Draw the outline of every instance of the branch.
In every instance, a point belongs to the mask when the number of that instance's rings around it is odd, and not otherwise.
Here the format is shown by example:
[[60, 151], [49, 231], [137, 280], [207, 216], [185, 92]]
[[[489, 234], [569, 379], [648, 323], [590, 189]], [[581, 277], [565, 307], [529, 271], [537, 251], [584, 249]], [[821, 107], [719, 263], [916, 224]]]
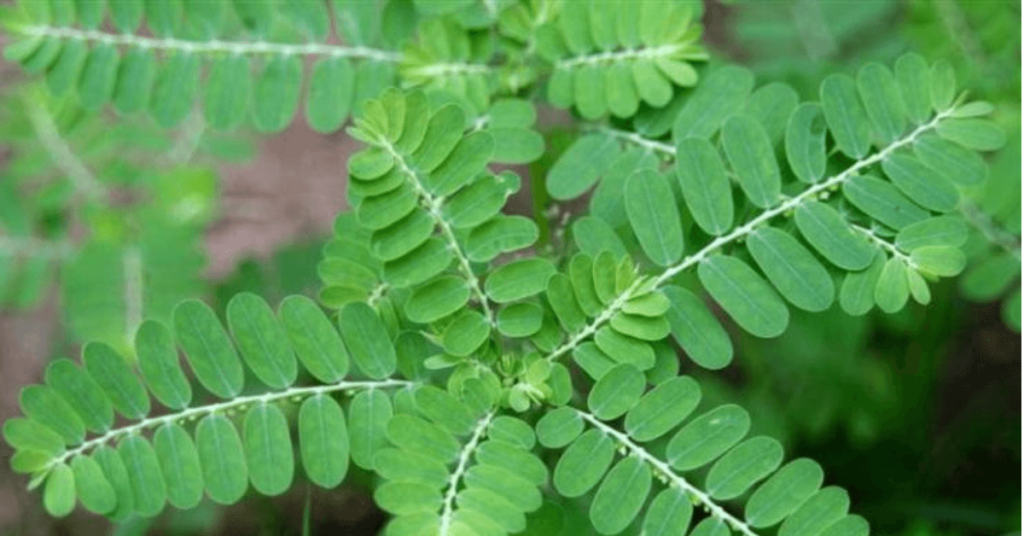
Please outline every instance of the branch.
[[614, 438], [624, 448], [651, 466], [655, 472], [663, 476], [667, 480], [669, 485], [680, 489], [701, 504], [709, 514], [727, 523], [734, 529], [746, 536], [758, 536], [747, 524], [731, 514], [711, 499], [709, 495], [688, 482], [685, 478], [675, 472], [669, 464], [659, 459], [639, 445], [634, 442], [625, 434], [606, 424], [587, 412], [574, 408], [579, 416], [604, 433]]
[[558, 61], [555, 65], [556, 69], [568, 69], [578, 66], [591, 64], [610, 63], [630, 60], [668, 58], [687, 48], [689, 45], [673, 44], [654, 47], [647, 47], [629, 48], [621, 50], [576, 56]]
[[979, 230], [986, 239], [1012, 255], [1021, 261], [1020, 237], [1002, 228], [987, 214], [971, 201], [965, 199], [961, 201], [960, 210], [969, 224]]
[[917, 265], [912, 261], [910, 257], [901, 251], [893, 244], [870, 229], [851, 223], [851, 227], [863, 234], [871, 241], [888, 251], [893, 256], [900, 259], [906, 265], [916, 269]]
[[445, 494], [438, 536], [449, 536], [456, 497], [458, 490], [458, 486], [467, 469], [471, 457], [495, 415], [494, 411], [490, 412], [479, 421], [473, 431], [470, 439], [461, 451], [456, 468], [449, 478]]
[[28, 113], [28, 117], [40, 142], [49, 154], [54, 163], [69, 179], [77, 190], [91, 200], [97, 200], [106, 195], [106, 190], [87, 167], [74, 153], [68, 144], [61, 136], [51, 114], [34, 98], [30, 96], [23, 99]]
[[284, 400], [290, 398], [303, 398], [311, 395], [350, 390], [352, 391], [414, 386], [414, 382], [402, 380], [387, 379], [379, 381], [342, 381], [334, 384], [288, 388], [284, 390], [240, 397], [224, 402], [195, 407], [156, 417], [145, 418], [134, 424], [110, 430], [102, 435], [88, 441], [52, 460], [49, 465], [53, 466], [62, 463], [76, 455], [100, 446], [119, 437], [139, 433], [145, 430], [162, 424], [188, 420], [205, 415], [244, 409], [251, 404], [262, 404]]

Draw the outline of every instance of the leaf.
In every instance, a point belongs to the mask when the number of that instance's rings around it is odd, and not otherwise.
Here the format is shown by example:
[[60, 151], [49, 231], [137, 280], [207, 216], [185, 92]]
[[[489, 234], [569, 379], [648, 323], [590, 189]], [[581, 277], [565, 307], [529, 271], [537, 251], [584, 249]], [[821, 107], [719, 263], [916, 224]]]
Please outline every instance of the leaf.
[[666, 460], [675, 468], [684, 471], [700, 467], [716, 459], [745, 436], [750, 426], [748, 413], [738, 406], [727, 404], [718, 407], [696, 418], [677, 432], [666, 446]]
[[248, 113], [251, 96], [250, 79], [250, 65], [248, 57], [241, 55], [228, 55], [213, 60], [203, 87], [203, 102], [205, 119], [214, 130], [223, 131], [231, 130], [240, 125]]
[[668, 286], [662, 289], [672, 305], [666, 314], [674, 338], [692, 360], [702, 367], [715, 370], [725, 367], [731, 362], [733, 350], [730, 339], [722, 326], [699, 298], [685, 288], [674, 286]]
[[628, 223], [628, 217], [623, 199], [623, 193], [626, 182], [635, 171], [646, 167], [657, 168], [660, 162], [655, 153], [639, 148], [630, 148], [621, 154], [609, 167], [595, 189], [590, 198], [589, 207], [589, 213], [604, 221], [614, 228], [622, 227]]
[[747, 440], [734, 447], [712, 466], [707, 476], [705, 488], [711, 497], [724, 500], [737, 497], [747, 491], [753, 484], [769, 475], [779, 467], [783, 457], [783, 448], [776, 440], [763, 436], [758, 436]]
[[338, 333], [317, 305], [310, 299], [300, 295], [286, 297], [280, 304], [278, 314], [293, 348], [302, 364], [314, 377], [325, 383], [336, 383], [346, 376], [349, 366], [349, 355]]
[[733, 115], [723, 124], [721, 138], [728, 159], [740, 185], [747, 197], [758, 207], [768, 208], [778, 203], [781, 192], [781, 178], [770, 139], [757, 120], [747, 115]]
[[153, 438], [153, 448], [161, 469], [166, 486], [167, 500], [173, 506], [180, 509], [190, 509], [198, 505], [202, 498], [204, 485], [202, 468], [198, 453], [194, 443], [182, 426], [176, 423], [167, 423], [158, 428]]
[[848, 314], [856, 316], [865, 315], [875, 304], [875, 289], [879, 278], [885, 265], [885, 255], [878, 251], [873, 262], [867, 269], [857, 272], [851, 272], [847, 274], [841, 286], [839, 301], [841, 308]]
[[849, 506], [849, 498], [845, 491], [836, 487], [827, 487], [818, 491], [790, 516], [783, 523], [778, 532], [779, 536], [809, 536], [820, 534], [826, 529], [845, 515]]
[[852, 204], [873, 218], [894, 229], [898, 230], [907, 225], [928, 218], [930, 214], [912, 202], [891, 184], [878, 178], [867, 176], [858, 176], [850, 179], [843, 184], [843, 194]]
[[630, 64], [620, 62], [609, 65], [604, 71], [604, 81], [605, 97], [609, 111], [617, 117], [624, 118], [633, 117], [639, 107], [640, 97], [633, 76], [633, 71]]
[[852, 158], [859, 159], [866, 155], [870, 147], [871, 124], [858, 97], [856, 84], [849, 76], [838, 74], [834, 74], [827, 77], [822, 84], [820, 90], [821, 105], [832, 136], [841, 152]]
[[78, 82], [78, 94], [83, 108], [89, 111], [98, 111], [112, 98], [118, 75], [118, 68], [121, 60], [117, 48], [110, 44], [100, 44], [92, 48], [86, 60]]
[[579, 497], [594, 487], [602, 478], [610, 465], [615, 454], [615, 444], [611, 438], [599, 430], [591, 429], [579, 436], [563, 453], [554, 469], [553, 482], [555, 489], [563, 496], [569, 498]]
[[539, 232], [535, 223], [526, 217], [518, 216], [497, 216], [473, 230], [467, 241], [466, 248], [466, 255], [473, 262], [488, 262], [501, 253], [515, 251], [533, 244], [539, 236]]
[[696, 407], [701, 397], [700, 387], [692, 378], [684, 376], [676, 376], [659, 385], [646, 394], [628, 410], [624, 424], [624, 429], [631, 437], [640, 442], [650, 441], [662, 436], [684, 421]]
[[971, 266], [959, 281], [961, 293], [969, 300], [983, 302], [994, 300], [1005, 293], [1014, 282], [1020, 277], [1021, 269], [1021, 261], [1009, 253], [987, 256]]
[[117, 80], [114, 87], [113, 100], [115, 109], [120, 113], [125, 115], [137, 112], [145, 108], [149, 103], [152, 90], [155, 83], [157, 71], [155, 60], [152, 50], [144, 48], [131, 48], [127, 52], [121, 63], [117, 73]]
[[88, 50], [84, 42], [80, 40], [68, 40], [64, 45], [61, 52], [56, 61], [50, 68], [46, 75], [46, 84], [52, 96], [63, 97], [77, 82], [82, 68], [85, 62]]
[[912, 251], [920, 247], [933, 246], [942, 246], [959, 247], [967, 241], [967, 228], [961, 219], [950, 216], [941, 216], [932, 218], [911, 224], [900, 230], [896, 237], [896, 244], [902, 251]]
[[419, 171], [429, 173], [442, 164], [460, 142], [465, 124], [465, 115], [459, 106], [451, 104], [439, 109], [431, 115], [419, 147], [412, 154], [412, 162]]
[[818, 252], [830, 262], [841, 269], [854, 271], [863, 269], [871, 263], [876, 251], [866, 238], [855, 233], [842, 216], [828, 205], [815, 201], [808, 201], [799, 205], [795, 212], [795, 222], [802, 235]]
[[[110, 429], [114, 419], [113, 406], [99, 385], [89, 374], [81, 369], [70, 360], [65, 358], [60, 358], [53, 361], [47, 366], [45, 376], [46, 384], [70, 405], [88, 430], [95, 432], [102, 433]], [[35, 421], [24, 421], [21, 425], [14, 425], [26, 432], [41, 428]], [[53, 453], [62, 449], [63, 444], [58, 440], [60, 448], [37, 449]]]
[[780, 522], [795, 511], [820, 488], [823, 478], [823, 471], [817, 463], [807, 458], [801, 458], [790, 462], [774, 474], [751, 495], [747, 503], [744, 515], [748, 524], [756, 529], [770, 527]]
[[773, 289], [755, 272], [748, 265], [737, 259], [720, 255], [715, 255], [704, 260], [698, 266], [698, 275], [701, 282], [711, 295], [740, 326], [755, 336], [768, 338], [777, 336], [785, 330], [789, 320], [789, 311]]
[[596, 64], [584, 64], [574, 69], [574, 78], [573, 83], [575, 104], [582, 117], [588, 120], [597, 120], [607, 113], [607, 103], [605, 99], [604, 76]]
[[595, 133], [580, 138], [564, 153], [559, 158], [551, 168], [546, 179], [547, 190], [552, 197], [558, 200], [568, 200], [580, 196], [594, 184], [599, 176], [614, 160], [619, 154], [618, 144], [614, 138], [605, 134]]
[[670, 325], [666, 319], [659, 316], [652, 317], [648, 316], [626, 314], [619, 311], [611, 318], [610, 325], [616, 332], [645, 341], [658, 341], [668, 336], [670, 332]]
[[758, 119], [774, 145], [781, 135], [782, 136], [789, 120], [799, 102], [799, 97], [794, 89], [784, 83], [774, 82], [764, 85], [753, 92], [746, 104], [744, 113]]
[[[199, 85], [201, 59], [199, 55], [184, 51], [180, 51], [171, 55], [161, 67], [153, 84], [153, 91], [150, 103], [150, 111], [159, 126], [168, 129], [178, 125], [191, 111], [196, 90]], [[121, 70], [129, 68], [130, 62], [138, 61], [129, 53]]]
[[473, 183], [459, 191], [446, 202], [443, 211], [446, 220], [453, 228], [472, 228], [481, 224], [499, 214], [507, 198], [519, 188], [519, 178], [511, 173], [503, 173], [499, 175], [489, 175], [476, 179]]
[[375, 471], [387, 480], [422, 484], [436, 488], [442, 488], [448, 481], [448, 470], [443, 464], [431, 458], [412, 452], [389, 448], [385, 448], [377, 452], [374, 458], [374, 465]]
[[917, 54], [910, 53], [902, 55], [895, 63], [895, 75], [900, 95], [908, 116], [915, 124], [922, 124], [927, 121], [931, 114], [930, 85], [930, 78], [929, 67], [923, 58]]
[[945, 60], [941, 60], [933, 64], [930, 75], [930, 85], [931, 105], [936, 112], [943, 112], [950, 108], [955, 94], [956, 86], [955, 73], [950, 63]]
[[134, 512], [134, 506], [135, 500], [127, 470], [120, 456], [110, 447], [103, 445], [94, 451], [93, 457], [100, 466], [104, 474], [114, 491], [116, 498], [116, 507], [112, 512], [106, 513], [109, 518], [116, 520], [122, 520]]
[[545, 448], [555, 449], [564, 447], [573, 441], [583, 432], [584, 424], [582, 419], [574, 408], [562, 407], [548, 411], [536, 424], [536, 431], [538, 440]]
[[485, 291], [492, 300], [498, 303], [505, 303], [528, 297], [541, 292], [546, 288], [548, 279], [555, 273], [555, 268], [548, 260], [534, 257], [510, 262], [494, 270], [487, 278], [485, 282]]
[[162, 404], [172, 409], [185, 409], [192, 399], [191, 387], [181, 368], [177, 350], [169, 330], [160, 322], [153, 320], [146, 320], [137, 328], [134, 342], [136, 358], [143, 378], [150, 391]]
[[671, 189], [666, 179], [654, 169], [644, 169], [635, 173], [627, 180], [624, 195], [624, 201], [630, 223], [645, 253], [656, 265], [664, 267], [672, 265], [682, 257], [684, 246], [683, 233], [679, 215]]
[[953, 185], [940, 175], [932, 171], [926, 166], [915, 159], [906, 155], [894, 154], [883, 160], [882, 167], [886, 174], [900, 190], [916, 203], [927, 209], [939, 212], [947, 212], [955, 208], [959, 198], [959, 193]]
[[693, 512], [693, 507], [686, 492], [676, 487], [670, 487], [657, 494], [648, 507], [641, 531], [646, 536], [669, 536], [683, 534], [688, 530]]
[[22, 389], [19, 398], [19, 402], [23, 412], [32, 420], [56, 432], [62, 439], [66, 445], [75, 445], [81, 443], [85, 436], [85, 427], [81, 420], [67, 402], [52, 389], [41, 385], [31, 385]]
[[655, 362], [654, 352], [650, 345], [645, 342], [618, 332], [607, 327], [602, 327], [595, 336], [594, 341], [598, 348], [617, 363], [629, 364], [641, 370], [647, 370], [653, 367]]
[[937, 134], [943, 138], [968, 149], [979, 151], [994, 151], [1002, 147], [1006, 141], [1005, 135], [995, 122], [982, 119], [949, 119], [939, 123], [937, 127]]
[[[305, 112], [308, 124], [315, 132], [328, 133], [337, 130], [344, 122], [349, 113], [353, 101], [355, 73], [349, 60], [343, 57], [322, 57], [314, 63], [310, 77]], [[335, 9], [341, 9], [341, 2], [334, 2]], [[344, 19], [338, 18], [339, 24]]]
[[[573, 333], [581, 329], [586, 325], [587, 317], [578, 304], [571, 279], [564, 274], [556, 273], [550, 277], [548, 281], [546, 295], [550, 305], [562, 326], [568, 333]], [[540, 321], [538, 317], [538, 330], [540, 325]]]
[[531, 426], [525, 422], [517, 418], [508, 416], [498, 416], [493, 419], [487, 429], [488, 437], [493, 440], [505, 442], [526, 450], [530, 450], [535, 446], [536, 438]]
[[572, 227], [572, 232], [574, 240], [581, 251], [593, 257], [597, 257], [602, 252], [610, 252], [619, 257], [627, 255], [626, 249], [621, 240], [616, 234], [614, 230], [609, 227], [607, 223], [600, 219], [592, 216], [585, 216], [575, 221]]
[[440, 491], [422, 484], [403, 482], [387, 482], [376, 488], [373, 497], [378, 506], [385, 511], [398, 516], [404, 516], [419, 513], [433, 513], [441, 507], [442, 500]]
[[921, 271], [943, 277], [952, 277], [957, 275], [965, 268], [966, 260], [963, 251], [957, 247], [947, 246], [924, 246], [913, 250], [910, 256], [912, 261]]
[[486, 490], [500, 497], [516, 508], [522, 511], [533, 511], [540, 507], [542, 503], [541, 494], [535, 485], [521, 476], [518, 470], [510, 471], [500, 467], [482, 464], [478, 464], [472, 467], [466, 472], [465, 481], [468, 488]]
[[599, 533], [608, 535], [617, 534], [626, 528], [638, 514], [645, 502], [651, 487], [652, 476], [650, 467], [637, 456], [629, 456], [618, 462], [607, 475], [596, 493], [590, 508], [590, 518]]
[[753, 89], [754, 77], [750, 71], [742, 67], [726, 65], [710, 73], [694, 91], [675, 118], [672, 130], [672, 139], [678, 141], [691, 137], [707, 139], [717, 132], [727, 118], [741, 108]]
[[449, 315], [459, 310], [468, 302], [471, 292], [463, 279], [453, 276], [442, 276], [415, 290], [405, 305], [404, 310], [410, 321], [421, 323], [429, 323]]
[[299, 447], [303, 466], [309, 479], [316, 484], [325, 488], [333, 488], [343, 480], [347, 472], [349, 456], [349, 437], [344, 416], [339, 405], [329, 396], [319, 393], [304, 401], [299, 412]]
[[545, 146], [544, 138], [536, 131], [526, 128], [500, 128], [492, 127], [488, 129], [495, 144], [492, 159], [493, 163], [510, 164], [523, 164], [532, 162], [538, 159], [544, 154]]
[[43, 499], [43, 503], [46, 510], [50, 515], [58, 518], [67, 516], [75, 507], [75, 482], [72, 468], [62, 463], [55, 466], [50, 472], [47, 478]]
[[786, 127], [785, 142], [785, 149], [790, 168], [799, 180], [809, 184], [817, 182], [823, 177], [826, 170], [826, 151], [825, 140], [827, 130], [823, 113], [821, 106], [816, 103], [805, 103], [798, 106], [790, 117]]
[[489, 132], [481, 131], [467, 135], [459, 142], [447, 157], [424, 181], [429, 191], [438, 196], [448, 196], [456, 192], [459, 188], [468, 183], [478, 175], [486, 170], [487, 163], [491, 160], [494, 148], [494, 142]]
[[35, 451], [47, 454], [54, 457], [64, 452], [64, 440], [55, 431], [33, 419], [16, 417], [5, 420], [3, 427], [3, 436], [6, 442], [17, 450]]
[[893, 313], [903, 308], [909, 296], [909, 292], [906, 274], [907, 268], [900, 259], [894, 257], [886, 261], [875, 288], [875, 301], [881, 310], [887, 313]]
[[857, 86], [867, 114], [873, 124], [875, 132], [879, 133], [884, 141], [891, 142], [901, 135], [906, 128], [905, 116], [906, 112], [896, 81], [891, 72], [882, 64], [875, 62], [870, 62], [859, 69], [857, 77]]
[[383, 379], [393, 374], [397, 366], [397, 357], [390, 337], [381, 320], [370, 306], [362, 302], [353, 302], [345, 305], [339, 312], [339, 323], [341, 335], [350, 354], [357, 367], [371, 379]]
[[285, 331], [277, 321], [270, 307], [262, 298], [251, 293], [241, 293], [234, 296], [229, 302], [226, 309], [227, 322], [238, 347], [248, 366], [259, 379], [273, 389], [283, 389], [294, 383], [297, 375], [297, 368], [294, 354]]
[[235, 427], [229, 419], [219, 414], [211, 414], [201, 419], [196, 429], [196, 446], [203, 472], [203, 478], [208, 495], [215, 503], [228, 505], [239, 501], [248, 487], [248, 471], [241, 441]]
[[596, 383], [588, 396], [587, 403], [590, 410], [596, 417], [602, 420], [611, 420], [622, 416], [639, 401], [644, 389], [646, 382], [642, 373], [635, 366], [623, 364], [613, 368]]
[[400, 288], [416, 285], [427, 281], [446, 269], [452, 263], [452, 253], [443, 239], [433, 236], [407, 255], [385, 264], [384, 268], [383, 279], [390, 284]]
[[540, 330], [543, 318], [543, 310], [534, 304], [524, 302], [511, 304], [501, 309], [497, 316], [497, 329], [505, 336], [518, 338], [531, 336]]
[[745, 244], [758, 265], [778, 291], [789, 301], [799, 308], [813, 312], [824, 311], [830, 307], [835, 297], [835, 288], [830, 275], [808, 250], [789, 234], [774, 228], [765, 226], [750, 234]]
[[398, 413], [387, 421], [386, 430], [387, 439], [400, 448], [410, 451], [419, 453], [447, 464], [458, 457], [459, 444], [447, 431], [420, 418], [408, 414]]
[[476, 422], [469, 410], [458, 400], [446, 391], [430, 385], [425, 385], [416, 389], [414, 394], [417, 408], [421, 413], [435, 423], [442, 426], [455, 435], [464, 435], [472, 432]]
[[102, 470], [98, 463], [88, 456], [78, 455], [72, 459], [71, 464], [76, 494], [86, 509], [92, 512], [100, 514], [107, 514], [113, 511], [117, 505], [117, 499], [113, 488], [104, 475]]
[[392, 261], [409, 254], [431, 237], [436, 227], [436, 221], [422, 209], [415, 209], [407, 216], [393, 225], [375, 232], [371, 238], [371, 250], [375, 257], [383, 261]]
[[254, 489], [265, 495], [272, 496], [282, 494], [291, 486], [294, 470], [294, 464], [289, 427], [284, 415], [278, 407], [272, 404], [259, 404], [253, 406], [247, 413], [244, 421], [243, 432], [246, 464], [249, 469], [249, 477]]
[[267, 61], [256, 82], [253, 93], [254, 102], [253, 121], [257, 131], [268, 133], [281, 131], [290, 124], [297, 108], [302, 78], [302, 64], [299, 57], [288, 55], [274, 55]]
[[349, 407], [349, 423], [351, 441], [350, 452], [353, 462], [360, 467], [366, 469], [373, 469], [373, 456], [380, 450], [388, 445], [388, 440], [385, 434], [385, 427], [393, 413], [390, 400], [386, 394], [379, 390], [368, 390], [359, 393], [353, 397]]
[[582, 344], [573, 350], [573, 359], [592, 379], [599, 379], [615, 366], [616, 362], [610, 357], [597, 347], [596, 343], [588, 342]]
[[962, 186], [976, 186], [982, 184], [988, 179], [989, 171], [987, 164], [976, 152], [947, 141], [935, 135], [925, 135], [916, 139], [913, 146], [914, 155], [924, 164], [950, 182]]
[[173, 314], [175, 336], [199, 382], [209, 391], [221, 398], [230, 399], [236, 397], [242, 390], [244, 378], [242, 365], [227, 336], [213, 312], [208, 306], [197, 300], [185, 300], [175, 307]]
[[127, 471], [127, 475], [133, 496], [134, 512], [141, 517], [154, 517], [163, 510], [166, 499], [166, 489], [157, 457], [153, 448], [147, 440], [140, 436], [134, 435], [123, 439], [118, 446], [118, 453]]
[[821, 533], [824, 536], [868, 536], [870, 529], [869, 524], [864, 518], [854, 515], [847, 515], [829, 526]]
[[718, 152], [707, 140], [691, 138], [682, 140], [677, 143], [676, 172], [683, 194], [684, 199], [698, 225], [706, 232], [713, 235], [721, 235], [733, 225], [733, 202], [731, 188]]

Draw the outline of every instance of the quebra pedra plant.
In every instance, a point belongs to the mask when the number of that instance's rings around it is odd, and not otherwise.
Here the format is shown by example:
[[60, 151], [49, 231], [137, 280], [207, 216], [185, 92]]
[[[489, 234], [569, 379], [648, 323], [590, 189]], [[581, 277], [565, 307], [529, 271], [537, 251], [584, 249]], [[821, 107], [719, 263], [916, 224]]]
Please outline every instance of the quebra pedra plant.
[[[267, 131], [284, 127], [292, 118], [261, 98], [260, 87], [302, 66], [296, 54], [319, 55], [307, 98], [307, 118], [319, 130], [342, 124], [348, 108], [315, 91], [351, 92], [348, 61], [397, 62], [403, 90], [384, 80], [375, 96], [361, 100], [348, 133], [366, 146], [348, 160], [350, 212], [340, 215], [320, 266], [320, 305], [305, 296], [289, 296], [274, 308], [253, 293], [238, 294], [226, 306], [226, 328], [211, 308], [195, 299], [177, 305], [169, 325], [149, 319], [136, 331], [131, 357], [98, 342], [85, 345], [80, 363], [60, 358], [47, 367], [44, 383], [22, 390], [23, 416], [6, 421], [3, 436], [17, 450], [10, 464], [41, 489], [47, 511], [60, 517], [80, 506], [115, 520], [195, 507], [205, 496], [222, 505], [238, 502], [250, 488], [263, 495], [283, 494], [299, 476], [327, 489], [342, 484], [352, 465], [374, 473], [373, 498], [390, 515], [387, 535], [514, 535], [546, 501], [586, 497], [591, 525], [599, 534], [681, 535], [867, 536], [868, 522], [850, 511], [850, 497], [810, 459], [787, 460], [779, 441], [753, 435], [748, 412], [733, 403], [708, 408], [697, 381], [682, 373], [678, 346], [692, 365], [714, 370], [728, 366], [734, 352], [726, 329], [700, 296], [706, 292], [738, 327], [758, 337], [775, 337], [787, 329], [790, 307], [820, 312], [837, 304], [850, 314], [901, 310], [909, 299], [929, 303], [929, 281], [958, 274], [964, 267], [964, 224], [950, 214], [960, 203], [960, 187], [984, 179], [987, 165], [977, 153], [1001, 146], [1002, 133], [983, 117], [992, 107], [957, 94], [950, 66], [906, 54], [891, 69], [878, 63], [824, 80], [816, 102], [800, 102], [796, 92], [779, 82], [760, 86], [742, 67], [723, 65], [700, 77], [690, 62], [704, 59], [689, 4], [579, 2], [431, 2], [419, 1], [420, 31], [401, 51], [373, 52], [343, 17], [360, 3], [335, 2], [336, 23], [357, 46], [226, 41], [217, 25], [198, 37], [180, 37], [173, 28], [149, 38], [133, 35], [139, 23], [122, 12], [133, 2], [110, 2], [112, 21], [122, 33], [106, 38], [96, 14], [79, 9], [80, 30], [36, 24], [22, 26], [31, 40], [99, 50], [124, 46], [152, 69], [154, 50], [174, 52], [158, 69], [183, 92], [198, 88], [198, 56], [210, 55], [204, 107], [208, 118], [226, 128], [241, 121], [247, 110], [222, 108], [214, 81], [248, 86], [245, 77], [220, 73], [261, 54], [269, 57], [255, 89], [255, 125]], [[537, 219], [501, 212], [523, 179], [493, 164], [536, 160], [533, 104], [515, 97], [542, 86], [552, 105], [577, 110], [581, 135], [532, 186], [563, 202], [592, 193], [585, 210], [541, 244]], [[298, 2], [287, 9], [315, 41], [327, 35], [318, 11]], [[492, 26], [502, 35], [498, 54], [471, 53]], [[153, 99], [156, 121], [172, 124], [179, 114]], [[87, 97], [100, 107], [128, 73], [123, 65], [107, 93]], [[454, 68], [445, 60], [479, 58], [479, 69]], [[261, 14], [249, 14], [244, 27], [267, 30]]]

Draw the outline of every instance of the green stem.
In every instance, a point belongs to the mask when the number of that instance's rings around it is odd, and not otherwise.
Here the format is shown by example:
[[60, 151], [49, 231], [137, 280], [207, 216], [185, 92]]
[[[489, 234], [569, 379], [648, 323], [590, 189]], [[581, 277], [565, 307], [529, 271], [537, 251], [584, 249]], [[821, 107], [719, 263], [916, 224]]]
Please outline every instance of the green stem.
[[468, 442], [461, 450], [455, 469], [448, 479], [440, 520], [438, 536], [449, 536], [459, 485], [468, 468], [469, 462], [495, 415], [494, 411], [490, 412], [479, 421], [475, 427]]

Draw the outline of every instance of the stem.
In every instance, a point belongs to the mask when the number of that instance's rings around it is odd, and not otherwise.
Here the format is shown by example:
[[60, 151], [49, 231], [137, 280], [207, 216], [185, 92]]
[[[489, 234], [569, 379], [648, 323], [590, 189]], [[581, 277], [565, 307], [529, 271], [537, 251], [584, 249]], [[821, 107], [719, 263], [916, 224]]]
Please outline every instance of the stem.
[[116, 34], [95, 30], [85, 30], [70, 28], [58, 28], [47, 26], [31, 26], [24, 29], [24, 34], [37, 36], [65, 38], [150, 49], [182, 51], [188, 53], [223, 53], [256, 55], [261, 54], [292, 55], [319, 55], [337, 57], [347, 57], [364, 58], [377, 61], [398, 62], [402, 57], [398, 53], [359, 46], [352, 47], [317, 43], [295, 44], [262, 42], [226, 41], [215, 39], [205, 41], [194, 41], [172, 38], [158, 38], [124, 34]]
[[582, 65], [605, 63], [642, 59], [653, 59], [669, 57], [686, 48], [689, 45], [673, 44], [654, 47], [643, 47], [576, 56], [558, 61], [555, 65], [556, 69], [567, 69]]
[[477, 424], [472, 433], [470, 439], [461, 451], [456, 468], [449, 478], [444, 499], [438, 536], [448, 536], [450, 531], [455, 501], [458, 490], [458, 486], [467, 469], [471, 457], [486, 432], [487, 428], [496, 414], [492, 412], [484, 416]]
[[676, 148], [669, 144], [646, 138], [637, 133], [601, 126], [597, 130], [612, 136], [640, 146], [652, 152], [660, 152], [674, 157], [676, 154]]
[[[955, 106], [939, 113], [929, 122], [921, 125], [909, 134], [893, 142], [878, 152], [861, 160], [857, 161], [840, 173], [810, 187], [794, 197], [787, 199], [774, 208], [764, 211], [758, 216], [727, 234], [716, 238], [695, 253], [686, 257], [679, 263], [669, 268], [653, 279], [653, 288], [661, 287], [678, 274], [699, 263], [712, 253], [726, 246], [743, 239], [762, 224], [789, 211], [831, 189], [837, 188], [860, 171], [883, 160], [890, 154], [902, 147], [914, 142], [917, 138], [935, 127], [944, 119], [955, 111]], [[618, 312], [636, 289], [639, 283], [634, 283], [614, 300], [592, 321], [566, 343], [553, 351], [545, 357], [551, 361], [571, 350], [580, 343], [595, 332]], [[628, 138], [632, 137], [624, 134], [619, 137]], [[672, 155], [676, 151], [672, 147]]]
[[893, 256], [900, 259], [903, 263], [912, 268], [916, 269], [917, 267], [910, 257], [897, 248], [894, 244], [876, 234], [870, 229], [851, 223], [851, 227], [865, 235], [870, 240], [889, 252]]
[[713, 516], [728, 523], [731, 527], [746, 536], [758, 536], [747, 524], [731, 514], [711, 499], [709, 495], [688, 482], [685, 478], [675, 472], [669, 464], [657, 458], [641, 446], [632, 441], [627, 435], [604, 423], [591, 414], [581, 410], [575, 409], [578, 415], [596, 428], [618, 441], [620, 445], [638, 457], [667, 479], [669, 484], [683, 491], [702, 505]]
[[390, 154], [420, 199], [422, 205], [439, 228], [448, 248], [455, 256], [458, 262], [458, 268], [466, 280], [475, 299], [480, 303], [487, 321], [492, 327], [496, 324], [486, 296], [480, 286], [479, 280], [473, 271], [469, 259], [464, 253], [450, 225], [445, 218], [441, 210], [445, 199], [432, 194], [423, 186], [416, 171], [410, 166], [406, 160], [388, 140], [382, 136], [378, 138], [378, 145]]
[[87, 167], [74, 153], [68, 144], [61, 136], [51, 114], [33, 97], [26, 97], [24, 101], [28, 112], [28, 116], [39, 140], [49, 154], [55, 165], [68, 177], [75, 189], [84, 195], [90, 200], [98, 200], [106, 194], [106, 190]]
[[996, 245], [1021, 261], [1020, 238], [996, 224], [990, 216], [984, 212], [974, 203], [964, 198], [961, 203], [960, 210], [969, 224], [978, 229], [987, 241]]
[[0, 254], [13, 257], [22, 256], [37, 258], [45, 258], [57, 260], [64, 260], [72, 254], [71, 244], [64, 242], [52, 242], [39, 239], [29, 236], [15, 237], [0, 235]]
[[298, 398], [344, 390], [365, 390], [413, 386], [413, 382], [402, 380], [387, 379], [378, 381], [342, 381], [334, 384], [299, 387], [292, 387], [288, 389], [256, 395], [242, 396], [228, 401], [191, 408], [156, 417], [145, 418], [134, 424], [113, 429], [64, 453], [50, 462], [49, 467], [62, 463], [76, 455], [100, 446], [119, 437], [140, 433], [145, 430], [163, 424], [193, 419], [206, 415], [233, 410], [240, 410], [251, 404], [263, 404], [282, 400], [293, 397]]

